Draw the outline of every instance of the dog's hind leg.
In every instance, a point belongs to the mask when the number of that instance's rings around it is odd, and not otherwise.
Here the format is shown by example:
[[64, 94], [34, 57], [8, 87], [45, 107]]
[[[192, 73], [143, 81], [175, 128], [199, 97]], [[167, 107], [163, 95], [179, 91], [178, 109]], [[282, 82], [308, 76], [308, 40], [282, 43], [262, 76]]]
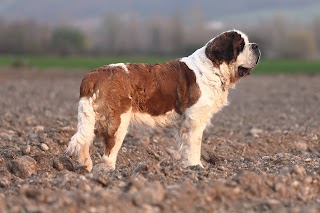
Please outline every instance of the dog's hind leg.
[[131, 117], [131, 108], [130, 110], [120, 115], [120, 117], [113, 117], [111, 121], [108, 122], [112, 123], [115, 126], [117, 126], [116, 131], [110, 131], [109, 129], [108, 135], [104, 136], [105, 145], [106, 145], [105, 149], [105, 153], [103, 157], [102, 156], [102, 161], [114, 169], [116, 169], [115, 168], [118, 152], [122, 145], [124, 139], [127, 133], [128, 127], [130, 123]]
[[83, 145], [80, 151], [79, 156], [79, 162], [83, 165], [87, 167], [85, 168], [89, 171], [91, 171], [93, 166], [92, 160], [90, 156], [90, 151], [89, 153], [91, 143], [87, 143]]
[[78, 122], [77, 131], [70, 141], [66, 152], [77, 155], [79, 158], [79, 162], [86, 167], [87, 170], [90, 171], [92, 170], [92, 162], [89, 151], [90, 146], [93, 141], [95, 137], [94, 128], [95, 130], [95, 117], [96, 115], [93, 108], [93, 100], [96, 97], [94, 93], [93, 97], [84, 97], [80, 98], [78, 109]]

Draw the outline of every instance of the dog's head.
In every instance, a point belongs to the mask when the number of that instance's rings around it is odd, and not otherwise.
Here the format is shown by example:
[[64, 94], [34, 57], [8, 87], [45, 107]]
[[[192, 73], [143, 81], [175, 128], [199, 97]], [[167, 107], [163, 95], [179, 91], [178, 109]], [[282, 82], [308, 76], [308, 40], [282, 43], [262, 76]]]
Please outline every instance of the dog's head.
[[249, 43], [248, 37], [243, 33], [239, 31], [234, 30], [225, 32], [217, 36], [207, 43], [205, 51], [206, 56], [211, 60], [214, 66], [219, 68], [222, 64], [226, 64], [229, 66], [231, 66], [235, 73], [233, 77], [238, 78], [249, 75], [251, 70], [256, 66], [259, 60], [261, 54], [257, 44], [253, 43]]

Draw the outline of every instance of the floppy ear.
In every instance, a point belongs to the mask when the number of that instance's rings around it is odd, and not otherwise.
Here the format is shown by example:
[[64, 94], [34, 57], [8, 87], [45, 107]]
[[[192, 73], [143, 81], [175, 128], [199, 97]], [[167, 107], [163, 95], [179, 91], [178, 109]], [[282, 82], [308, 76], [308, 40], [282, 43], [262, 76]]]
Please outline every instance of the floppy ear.
[[229, 63], [234, 59], [235, 59], [235, 53], [234, 51], [237, 41], [241, 40], [241, 36], [238, 33], [234, 32], [225, 32], [212, 40], [211, 42], [207, 44], [207, 47], [205, 51], [206, 55], [214, 64], [218, 66], [224, 62]]

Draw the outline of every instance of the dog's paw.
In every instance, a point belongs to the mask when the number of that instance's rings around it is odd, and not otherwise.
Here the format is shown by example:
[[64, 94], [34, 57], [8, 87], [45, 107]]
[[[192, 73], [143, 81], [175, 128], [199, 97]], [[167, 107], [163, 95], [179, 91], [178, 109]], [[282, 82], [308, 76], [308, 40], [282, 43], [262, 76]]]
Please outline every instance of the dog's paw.
[[78, 156], [80, 152], [82, 145], [79, 141], [75, 139], [74, 141], [73, 138], [72, 138], [68, 145], [68, 146], [65, 152], [67, 154], [74, 155]]
[[85, 157], [80, 154], [79, 157], [79, 161], [82, 165], [86, 167], [86, 170], [90, 172], [91, 171], [93, 167], [93, 163], [91, 158], [90, 155]]

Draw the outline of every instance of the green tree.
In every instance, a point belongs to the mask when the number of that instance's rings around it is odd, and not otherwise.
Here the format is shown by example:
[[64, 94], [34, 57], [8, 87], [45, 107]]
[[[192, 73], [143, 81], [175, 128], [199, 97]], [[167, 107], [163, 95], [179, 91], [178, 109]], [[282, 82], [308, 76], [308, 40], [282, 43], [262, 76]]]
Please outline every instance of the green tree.
[[51, 42], [51, 46], [54, 52], [60, 55], [80, 54], [84, 52], [86, 48], [86, 38], [83, 32], [77, 29], [69, 27], [59, 27], [54, 30], [52, 34]]

